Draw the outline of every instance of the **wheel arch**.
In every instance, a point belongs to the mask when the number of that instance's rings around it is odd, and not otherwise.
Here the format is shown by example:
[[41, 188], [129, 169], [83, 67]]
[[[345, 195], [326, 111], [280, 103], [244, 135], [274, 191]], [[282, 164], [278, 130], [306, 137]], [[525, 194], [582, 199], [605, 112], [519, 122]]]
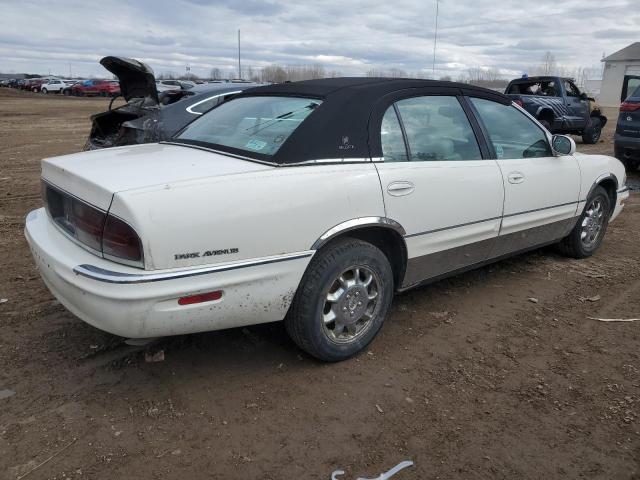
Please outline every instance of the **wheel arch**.
[[407, 264], [407, 248], [404, 236], [406, 232], [402, 225], [391, 219], [384, 217], [363, 217], [340, 223], [328, 230], [311, 246], [311, 250], [319, 250], [332, 241], [346, 237], [352, 237], [373, 244], [383, 252], [390, 262], [394, 277], [394, 284], [396, 289], [402, 285]]
[[591, 197], [594, 190], [599, 186], [603, 187], [606, 190], [610, 200], [610, 208], [612, 213], [615, 207], [617, 199], [618, 180], [612, 173], [608, 173], [599, 176], [594, 183], [590, 189], [585, 199], [586, 200]]
[[552, 109], [548, 107], [540, 106], [542, 107], [539, 107], [535, 115], [536, 119], [549, 121], [550, 125], [554, 124], [555, 119], [555, 115]]

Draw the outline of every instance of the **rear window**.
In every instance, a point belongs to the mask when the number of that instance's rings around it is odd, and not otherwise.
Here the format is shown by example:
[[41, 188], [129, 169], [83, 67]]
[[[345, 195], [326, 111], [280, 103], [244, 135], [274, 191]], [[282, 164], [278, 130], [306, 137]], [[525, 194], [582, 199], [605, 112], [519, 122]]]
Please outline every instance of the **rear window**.
[[520, 82], [511, 84], [508, 89], [507, 94], [533, 95], [538, 96], [558, 96], [559, 94], [556, 84], [553, 80], [545, 80], [547, 81], [542, 81]]
[[231, 148], [268, 157], [274, 155], [285, 141], [316, 107], [321, 104], [321, 100], [296, 97], [255, 96], [238, 98], [222, 104], [188, 125], [177, 137], [177, 139]]

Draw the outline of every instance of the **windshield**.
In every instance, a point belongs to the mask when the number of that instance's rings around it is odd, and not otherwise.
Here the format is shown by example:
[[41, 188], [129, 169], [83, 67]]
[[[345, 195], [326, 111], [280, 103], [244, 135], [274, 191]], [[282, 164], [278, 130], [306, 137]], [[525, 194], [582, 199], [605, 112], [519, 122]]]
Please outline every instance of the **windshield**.
[[256, 96], [238, 98], [222, 104], [188, 125], [176, 138], [180, 139], [227, 147], [266, 156], [273, 156], [285, 141], [302, 122], [321, 102], [320, 100], [294, 97]]

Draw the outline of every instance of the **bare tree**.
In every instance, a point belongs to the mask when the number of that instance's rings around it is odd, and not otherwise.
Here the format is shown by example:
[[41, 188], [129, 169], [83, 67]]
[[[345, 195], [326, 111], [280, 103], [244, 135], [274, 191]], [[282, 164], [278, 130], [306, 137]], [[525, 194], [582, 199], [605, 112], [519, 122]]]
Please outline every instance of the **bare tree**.
[[557, 66], [555, 56], [548, 50], [543, 57], [542, 66], [542, 75], [549, 75], [556, 72]]
[[220, 69], [217, 67], [215, 67], [211, 69], [210, 74], [210, 78], [213, 80], [220, 80], [222, 77]]

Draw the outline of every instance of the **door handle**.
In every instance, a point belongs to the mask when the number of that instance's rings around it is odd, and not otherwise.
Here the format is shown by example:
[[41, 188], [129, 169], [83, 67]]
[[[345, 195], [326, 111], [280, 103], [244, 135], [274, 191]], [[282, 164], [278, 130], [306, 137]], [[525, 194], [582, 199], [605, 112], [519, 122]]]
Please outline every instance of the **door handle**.
[[508, 179], [509, 183], [516, 184], [522, 183], [525, 179], [525, 177], [523, 173], [519, 172], [510, 172], [508, 175]]
[[415, 190], [415, 186], [412, 182], [406, 181], [396, 181], [389, 184], [387, 188], [387, 192], [392, 196], [403, 196], [411, 194]]

